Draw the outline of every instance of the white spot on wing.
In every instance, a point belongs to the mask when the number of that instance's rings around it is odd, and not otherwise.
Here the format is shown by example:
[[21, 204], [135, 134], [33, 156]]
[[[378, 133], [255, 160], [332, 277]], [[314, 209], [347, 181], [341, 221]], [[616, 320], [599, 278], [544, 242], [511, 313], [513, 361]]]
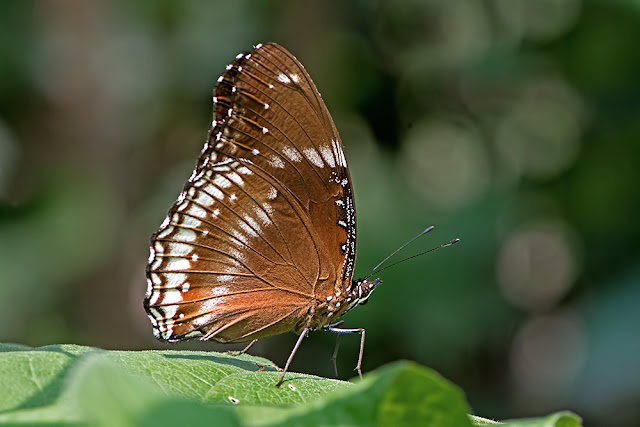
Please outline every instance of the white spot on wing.
[[[200, 327], [212, 320], [211, 314], [206, 316], [200, 316], [193, 319], [192, 322], [194, 327]], [[211, 311], [220, 301], [214, 300], [207, 300], [202, 303], [204, 309]], [[193, 331], [186, 335], [188, 336], [193, 333], [198, 331]], [[198, 334], [193, 336], [199, 336], [202, 334], [198, 333]], [[212, 316], [214, 318], [216, 316]]]
[[258, 235], [250, 226], [250, 225], [245, 222], [241, 221], [239, 224], [242, 229], [249, 235], [252, 237], [258, 237]]
[[179, 228], [177, 233], [175, 235], [174, 240], [178, 241], [191, 242], [195, 241], [196, 237], [196, 233], [193, 230], [189, 229]]
[[170, 221], [170, 218], [168, 216], [166, 217], [165, 218], [160, 226], [160, 228], [166, 228]]
[[210, 184], [202, 189], [206, 191], [206, 192], [210, 194], [214, 197], [219, 200], [222, 200], [224, 197], [224, 193], [216, 187], [215, 186]]
[[302, 157], [299, 152], [295, 149], [289, 146], [284, 146], [282, 150], [283, 154], [286, 156], [291, 160], [295, 162], [299, 162], [302, 158]]
[[206, 218], [206, 210], [199, 206], [192, 203], [187, 213], [193, 216], [195, 216], [203, 219]]
[[283, 160], [279, 157], [277, 155], [273, 154], [270, 158], [269, 163], [272, 166], [278, 168], [284, 168], [285, 165]]
[[190, 269], [191, 265], [189, 260], [182, 258], [178, 258], [174, 259], [171, 259], [171, 260], [167, 262], [165, 269], [168, 271], [177, 271], [186, 270]]
[[188, 216], [183, 216], [182, 222], [182, 226], [183, 225], [195, 228], [199, 227], [202, 223], [201, 221], [192, 217]]
[[164, 228], [159, 234], [158, 232], [157, 238], [164, 238], [170, 234], [171, 234], [174, 229], [173, 225], [168, 227]]
[[270, 204], [265, 202], [265, 203], [262, 204], [263, 209], [270, 215], [271, 215], [274, 213], [274, 209]]
[[248, 240], [246, 236], [239, 231], [237, 230], [233, 230], [233, 233], [232, 233], [235, 238], [245, 244], [248, 244]]
[[169, 288], [176, 288], [181, 287], [186, 280], [187, 275], [184, 273], [164, 273], [163, 276], [165, 277], [166, 283], [166, 287]]
[[172, 242], [170, 243], [169, 244], [169, 249], [168, 253], [173, 256], [186, 256], [190, 254], [193, 250], [193, 246], [188, 244], [182, 243]]
[[189, 201], [187, 200], [185, 200], [181, 202], [177, 209], [177, 211], [184, 211], [189, 205]]
[[238, 173], [234, 172], [231, 172], [227, 174], [227, 178], [232, 181], [236, 184], [240, 186], [244, 185], [244, 181], [243, 179]]
[[162, 282], [158, 274], [154, 273], [151, 273], [151, 281], [152, 281], [154, 285], [159, 286], [163, 283]]
[[286, 75], [282, 73], [278, 76], [278, 80], [283, 83], [286, 84], [287, 84], [291, 83], [291, 79]]
[[261, 228], [259, 224], [255, 221], [255, 219], [248, 215], [244, 215], [246, 216], [243, 216], [244, 221], [251, 226], [253, 232], [253, 230], [256, 230], [258, 234], [259, 233], [261, 232]]
[[344, 153], [338, 141], [337, 140], [333, 140], [330, 142], [332, 142], [334, 154], [337, 160], [339, 165], [343, 167], [347, 167], [346, 159], [344, 155]]
[[167, 319], [163, 322], [168, 329], [168, 336], [171, 336], [173, 326], [174, 322], [172, 319], [176, 316], [178, 305], [168, 305], [170, 306], [164, 306], [158, 307], [159, 311], [163, 312], [163, 316]]
[[311, 148], [304, 148], [303, 152], [307, 159], [316, 166], [318, 167], [322, 167], [325, 165], [324, 164], [320, 156], [317, 151]]
[[166, 290], [163, 294], [163, 296], [161, 304], [174, 304], [182, 302], [183, 299], [182, 295], [181, 290], [176, 289], [172, 289], [170, 290]]
[[236, 249], [233, 249], [233, 248], [229, 250], [229, 254], [238, 261], [243, 262], [245, 261], [245, 255], [241, 252]]
[[255, 208], [255, 212], [258, 217], [265, 225], [269, 225], [272, 222], [268, 215], [261, 209], [257, 207]]
[[270, 200], [274, 200], [277, 196], [277, 191], [275, 187], [271, 187], [268, 192], [267, 197]]
[[230, 181], [224, 177], [220, 175], [218, 175], [214, 178], [213, 182], [218, 186], [222, 188], [228, 188], [232, 185]]
[[148, 283], [147, 291], [145, 297], [145, 298], [149, 299], [149, 303], [151, 307], [152, 306], [156, 304], [158, 299], [159, 293], [160, 292], [154, 292], [153, 285], [152, 281], [148, 278], [147, 279], [147, 285]]
[[320, 145], [320, 151], [321, 155], [324, 160], [331, 168], [335, 168], [336, 165], [332, 150], [327, 146], [326, 145], [322, 145], [321, 147]]
[[164, 253], [164, 247], [161, 242], [156, 241], [154, 247], [155, 245], [155, 249], [154, 249], [157, 253], [162, 254]]
[[194, 200], [201, 205], [208, 207], [214, 204], [214, 199], [210, 196], [204, 192], [198, 192], [197, 196]]
[[216, 286], [209, 289], [209, 296], [211, 297], [215, 297], [224, 295], [228, 293], [229, 291], [229, 287], [227, 286]]

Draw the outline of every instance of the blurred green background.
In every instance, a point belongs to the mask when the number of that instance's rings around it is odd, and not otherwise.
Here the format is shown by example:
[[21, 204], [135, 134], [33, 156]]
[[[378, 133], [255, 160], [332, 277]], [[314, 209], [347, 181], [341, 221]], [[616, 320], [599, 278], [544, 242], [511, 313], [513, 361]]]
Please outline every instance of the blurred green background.
[[[557, 409], [573, 409], [585, 417], [587, 425], [622, 426], [640, 424], [640, 142], [640, 1], [520, 0], [449, 1], [149, 1], [5, 1], [0, 4], [0, 341], [37, 345], [73, 343], [112, 349], [167, 348], [155, 340], [142, 306], [149, 236], [159, 225], [191, 171], [209, 129], [212, 115], [211, 90], [234, 55], [260, 42], [276, 41], [295, 53], [313, 77], [341, 133], [354, 182], [359, 224], [357, 275], [365, 276], [378, 261], [429, 224], [437, 228], [403, 254], [408, 256], [460, 236], [460, 243], [381, 273], [384, 282], [366, 305], [346, 315], [346, 327], [366, 327], [365, 372], [393, 360], [410, 359], [431, 367], [460, 386], [478, 415], [502, 419], [542, 414]], [[318, 331], [304, 341], [292, 369], [331, 377], [335, 335]], [[294, 334], [262, 340], [252, 351], [283, 365], [295, 341]], [[359, 338], [343, 337], [338, 362], [342, 379], [354, 375]], [[195, 342], [171, 346], [177, 349], [230, 349], [219, 345]]]

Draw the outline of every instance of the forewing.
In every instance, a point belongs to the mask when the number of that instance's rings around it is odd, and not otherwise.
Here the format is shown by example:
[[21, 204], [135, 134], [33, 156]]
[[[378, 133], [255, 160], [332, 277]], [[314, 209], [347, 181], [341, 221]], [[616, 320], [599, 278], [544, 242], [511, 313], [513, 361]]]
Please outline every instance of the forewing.
[[307, 213], [314, 228], [313, 233], [320, 250], [320, 281], [316, 287], [316, 295], [332, 295], [338, 288], [350, 284], [355, 257], [356, 226], [352, 187], [341, 141], [331, 117], [316, 87], [301, 63], [285, 49], [275, 43], [257, 46], [252, 52], [239, 55], [219, 80], [215, 93], [215, 123], [225, 123], [224, 127], [212, 130], [210, 146], [203, 152], [199, 163], [206, 163], [208, 154], [218, 151], [228, 155], [250, 159], [254, 164], [279, 181], [289, 190]]

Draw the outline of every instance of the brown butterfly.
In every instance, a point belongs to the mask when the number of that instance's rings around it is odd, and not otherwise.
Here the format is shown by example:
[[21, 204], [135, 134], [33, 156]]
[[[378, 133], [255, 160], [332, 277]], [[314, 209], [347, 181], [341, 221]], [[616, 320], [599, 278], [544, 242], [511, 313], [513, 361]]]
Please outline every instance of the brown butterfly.
[[292, 331], [300, 336], [287, 361], [277, 387], [281, 384], [296, 350], [309, 331], [323, 329], [339, 333], [361, 333], [361, 347], [356, 369], [360, 375], [365, 329], [340, 329], [335, 321], [358, 304], [363, 304], [381, 280], [352, 280], [356, 251], [356, 218], [351, 181], [341, 141], [332, 119], [316, 87], [300, 62], [284, 48], [274, 43], [257, 45], [251, 52], [240, 53], [218, 80], [213, 99], [215, 110], [213, 124], [194, 171], [159, 229], [151, 236], [150, 255], [146, 271], [148, 286], [144, 305], [158, 339], [171, 342], [192, 338], [230, 343], [247, 342]]

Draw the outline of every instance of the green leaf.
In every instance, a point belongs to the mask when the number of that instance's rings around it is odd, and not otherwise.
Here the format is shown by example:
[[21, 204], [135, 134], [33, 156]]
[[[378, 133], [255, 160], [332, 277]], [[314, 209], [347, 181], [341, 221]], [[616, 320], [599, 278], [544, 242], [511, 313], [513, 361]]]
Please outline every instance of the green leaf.
[[508, 427], [579, 427], [583, 424], [581, 418], [575, 414], [567, 411], [563, 411], [549, 415], [545, 417], [539, 418], [512, 420], [501, 422], [490, 420], [475, 416], [470, 417], [474, 425], [498, 425]]
[[94, 354], [82, 361], [74, 373], [76, 377], [71, 380], [67, 402], [76, 408], [81, 408], [82, 418], [93, 425], [104, 426], [137, 426], [141, 425], [168, 426], [202, 423], [206, 420], [215, 420], [218, 425], [239, 425], [238, 418], [229, 405], [204, 405], [197, 399], [190, 400], [177, 395], [166, 394], [148, 377], [143, 377], [133, 374], [109, 357]]
[[[381, 368], [352, 383], [290, 372], [279, 389], [274, 386], [281, 375], [269, 360], [248, 355], [232, 356], [224, 353], [177, 351], [109, 351], [72, 345], [53, 345], [34, 349], [12, 344], [0, 344], [0, 389], [10, 391], [0, 394], [0, 423], [112, 426], [167, 426], [199, 424], [272, 426], [291, 425], [377, 425], [470, 426], [469, 411], [462, 392], [433, 371], [409, 362], [398, 362]], [[543, 419], [510, 421], [506, 425], [518, 426], [554, 426], [569, 427], [580, 424], [579, 418], [570, 413], [558, 413]]]
[[[272, 415], [280, 418], [262, 425], [388, 425], [401, 426], [405, 425], [438, 426], [471, 426], [467, 413], [469, 409], [461, 392], [455, 387], [432, 371], [409, 362], [399, 362], [384, 367], [365, 376], [363, 380], [356, 382], [353, 386], [342, 389], [311, 402], [303, 407], [297, 407]], [[295, 384], [295, 390], [299, 389], [301, 385]]]

